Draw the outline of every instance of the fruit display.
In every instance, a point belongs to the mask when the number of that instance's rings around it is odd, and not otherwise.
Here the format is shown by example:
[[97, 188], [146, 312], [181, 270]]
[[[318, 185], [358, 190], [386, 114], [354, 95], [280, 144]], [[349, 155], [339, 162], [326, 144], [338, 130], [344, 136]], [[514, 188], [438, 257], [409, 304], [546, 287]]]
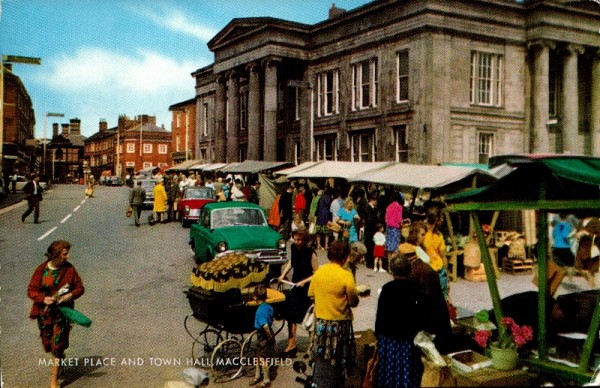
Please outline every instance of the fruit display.
[[214, 291], [219, 292], [224, 292], [233, 288], [241, 289], [252, 283], [261, 282], [266, 279], [269, 269], [268, 264], [257, 260], [248, 258], [246, 255], [237, 253], [230, 253], [226, 255], [205, 263], [196, 266], [193, 270], [190, 279], [192, 286]]

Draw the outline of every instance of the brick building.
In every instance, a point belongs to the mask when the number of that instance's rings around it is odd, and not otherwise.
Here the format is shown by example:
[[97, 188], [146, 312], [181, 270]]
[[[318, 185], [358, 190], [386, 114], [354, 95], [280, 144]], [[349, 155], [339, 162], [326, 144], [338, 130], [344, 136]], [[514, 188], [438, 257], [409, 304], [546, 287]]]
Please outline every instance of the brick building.
[[[172, 164], [175, 165], [190, 159], [197, 159], [208, 160], [207, 155], [207, 146], [203, 144], [201, 148], [196, 141], [198, 137], [196, 133], [196, 102], [194, 98], [186, 101], [181, 102], [171, 105], [168, 110], [172, 112], [172, 121], [171, 125], [172, 139], [171, 154]], [[199, 136], [203, 136], [203, 129], [200, 128]]]
[[171, 153], [172, 133], [166, 130], [164, 126], [160, 127], [156, 125], [156, 116], [140, 115], [133, 120], [124, 115], [119, 117], [118, 123], [116, 147], [118, 153], [115, 157], [116, 175], [124, 176], [126, 174], [134, 175], [138, 171], [155, 167], [164, 168], [171, 165]]
[[2, 100], [4, 104], [3, 109], [3, 127], [2, 152], [3, 156], [2, 167], [4, 175], [10, 174], [17, 170], [21, 175], [40, 168], [36, 163], [35, 147], [27, 145], [34, 139], [35, 116], [31, 98], [20, 78], [12, 72], [12, 65], [9, 63], [3, 63], [4, 69], [4, 95]]
[[51, 177], [53, 182], [66, 183], [71, 183], [84, 177], [84, 144], [85, 138], [81, 133], [81, 121], [77, 118], [72, 118], [69, 123], [62, 123], [60, 133], [58, 123], [53, 123], [53, 133], [52, 138], [46, 147], [47, 152], [44, 169], [47, 175]]
[[132, 119], [125, 115], [121, 115], [118, 119], [118, 126], [109, 129], [106, 122], [103, 118], [99, 123], [99, 131], [88, 138], [85, 147], [85, 160], [97, 180], [103, 171], [108, 170], [113, 174], [123, 178], [126, 174], [133, 175], [141, 170], [154, 167], [163, 168], [171, 164], [171, 133], [164, 128], [156, 125], [156, 116], [139, 115]]
[[86, 161], [91, 171], [91, 174], [97, 179], [99, 179], [103, 171], [110, 171], [112, 175], [116, 175], [115, 168], [116, 151], [115, 153], [117, 127], [111, 128], [109, 130], [106, 120], [102, 119], [99, 122], [99, 131], [86, 139], [84, 152]]
[[378, 0], [348, 11], [332, 6], [328, 20], [312, 25], [272, 18], [235, 18], [207, 44], [214, 54], [214, 63], [192, 73], [196, 80], [197, 134], [214, 149], [214, 161], [231, 162], [247, 159], [292, 161], [323, 160], [379, 161], [486, 163], [490, 156], [508, 153], [537, 152], [566, 152], [600, 155], [600, 39], [598, 34], [599, 6], [595, 1], [531, 0], [517, 1], [507, 0]]

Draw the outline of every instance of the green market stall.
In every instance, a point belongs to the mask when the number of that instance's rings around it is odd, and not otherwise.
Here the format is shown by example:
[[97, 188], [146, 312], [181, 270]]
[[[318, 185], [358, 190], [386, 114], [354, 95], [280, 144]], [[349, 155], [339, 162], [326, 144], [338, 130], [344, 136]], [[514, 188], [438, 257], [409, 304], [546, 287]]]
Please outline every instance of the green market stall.
[[548, 212], [584, 212], [591, 215], [600, 215], [600, 158], [571, 155], [521, 155], [513, 158], [505, 158], [504, 162], [515, 169], [494, 183], [484, 187], [446, 196], [446, 201], [449, 211], [469, 211], [472, 218], [479, 242], [496, 319], [499, 323], [503, 316], [496, 279], [493, 273], [493, 267], [479, 218], [478, 213], [484, 211], [518, 210], [527, 209], [537, 211], [538, 241], [536, 249], [539, 285], [538, 298], [538, 330], [539, 358], [523, 360], [534, 370], [583, 383], [589, 382], [592, 375], [590, 368], [590, 359], [600, 324], [600, 300], [596, 301], [594, 311], [577, 368], [550, 361], [547, 340], [546, 303], [549, 287], [546, 275], [547, 271], [549, 246], [548, 235]]

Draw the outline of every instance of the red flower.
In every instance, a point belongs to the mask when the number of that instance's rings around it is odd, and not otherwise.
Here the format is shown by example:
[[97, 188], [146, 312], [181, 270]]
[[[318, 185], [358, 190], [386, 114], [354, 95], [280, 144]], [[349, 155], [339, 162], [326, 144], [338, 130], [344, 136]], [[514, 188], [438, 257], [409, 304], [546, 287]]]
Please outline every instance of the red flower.
[[[520, 347], [533, 339], [533, 329], [529, 326], [525, 325], [519, 326], [511, 317], [505, 317], [501, 320], [501, 324], [498, 331], [499, 333], [498, 337], [494, 342], [495, 346], [502, 348], [507, 348]], [[485, 349], [487, 347], [492, 336], [492, 332], [488, 330], [480, 330], [475, 333], [474, 338], [478, 345]]]

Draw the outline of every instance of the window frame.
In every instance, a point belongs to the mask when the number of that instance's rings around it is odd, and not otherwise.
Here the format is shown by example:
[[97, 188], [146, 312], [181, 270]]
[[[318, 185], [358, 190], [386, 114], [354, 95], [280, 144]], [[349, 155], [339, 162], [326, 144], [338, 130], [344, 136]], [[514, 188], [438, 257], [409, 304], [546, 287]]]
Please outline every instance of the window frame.
[[136, 144], [134, 143], [127, 143], [127, 152], [128, 154], [135, 153]]
[[[316, 156], [315, 154], [316, 161], [337, 161], [337, 135], [326, 135], [315, 137], [315, 146]], [[328, 153], [329, 148], [332, 152]]]
[[[478, 131], [478, 141], [477, 143], [478, 147], [477, 152], [478, 162], [483, 164], [487, 164], [489, 160], [494, 154], [494, 133], [489, 131]], [[483, 160], [481, 157], [485, 155], [486, 160]]]
[[[410, 79], [409, 75], [410, 69], [410, 62], [409, 49], [402, 49], [397, 51], [396, 58], [396, 69], [397, 73], [396, 82], [396, 102], [398, 103], [409, 102], [409, 83]], [[406, 63], [406, 68], [405, 72], [400, 68], [404, 59]]]
[[169, 147], [165, 144], [159, 144], [158, 147], [158, 153], [161, 154], [167, 154], [168, 148]]
[[470, 101], [472, 105], [492, 107], [499, 107], [503, 106], [504, 65], [504, 55], [490, 52], [471, 50], [470, 93]]
[[[352, 110], [357, 111], [378, 107], [378, 90], [379, 74], [378, 57], [372, 57], [352, 64]], [[365, 71], [366, 69], [369, 75], [365, 76]], [[365, 91], [368, 91], [368, 95], [365, 97]]]
[[340, 113], [339, 104], [339, 68], [322, 71], [317, 74], [317, 116], [322, 117], [336, 115]]
[[[353, 162], [374, 162], [376, 158], [375, 157], [375, 135], [374, 130], [362, 130], [349, 133], [350, 153], [352, 163]], [[368, 138], [368, 144], [364, 146], [364, 140]]]
[[143, 153], [146, 154], [152, 154], [153, 152], [153, 144], [151, 143], [143, 143]]

